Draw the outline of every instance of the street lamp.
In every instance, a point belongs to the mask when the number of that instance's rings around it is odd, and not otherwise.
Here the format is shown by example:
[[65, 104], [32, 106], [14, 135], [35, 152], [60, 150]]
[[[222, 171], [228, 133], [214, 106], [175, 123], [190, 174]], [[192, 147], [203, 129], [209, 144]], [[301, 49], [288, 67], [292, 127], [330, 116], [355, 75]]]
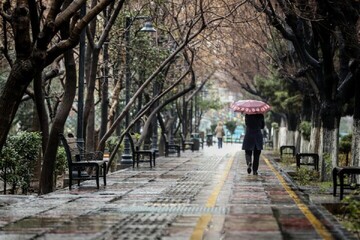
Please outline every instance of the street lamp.
[[[152, 149], [157, 150], [158, 148], [157, 144], [158, 134], [157, 116], [155, 115], [152, 120]], [[155, 98], [158, 94], [159, 88], [159, 84], [157, 80], [156, 79], [153, 85], [153, 98]], [[158, 101], [156, 101], [154, 105], [154, 107], [155, 109], [158, 105]]]
[[[125, 22], [125, 31], [124, 35], [125, 39], [125, 91], [126, 89], [125, 96], [125, 101], [126, 105], [129, 103], [130, 99], [131, 78], [130, 59], [130, 46], [129, 48], [130, 42], [130, 28], [134, 20], [143, 19], [148, 19], [148, 17], [140, 16], [138, 16], [133, 18], [129, 17], [126, 17]], [[127, 135], [125, 135], [124, 140], [124, 151], [122, 155], [121, 164], [132, 164], [132, 156], [130, 153], [130, 143]], [[142, 32], [156, 32], [156, 30], [153, 26], [151, 22], [147, 20], [144, 25], [140, 30]], [[126, 126], [128, 126], [130, 122], [130, 117], [129, 112], [127, 112], [125, 118], [125, 122]]]
[[[80, 149], [84, 149], [84, 141], [83, 137], [84, 137], [83, 127], [84, 97], [84, 86], [85, 64], [85, 43], [86, 45], [85, 38], [85, 27], [81, 32], [79, 46], [80, 46], [79, 53], [79, 70], [78, 75], [79, 73], [78, 82], [78, 102], [77, 123], [77, 133], [76, 133], [79, 144]], [[81, 17], [85, 16], [86, 14], [86, 1], [81, 7], [80, 13]]]

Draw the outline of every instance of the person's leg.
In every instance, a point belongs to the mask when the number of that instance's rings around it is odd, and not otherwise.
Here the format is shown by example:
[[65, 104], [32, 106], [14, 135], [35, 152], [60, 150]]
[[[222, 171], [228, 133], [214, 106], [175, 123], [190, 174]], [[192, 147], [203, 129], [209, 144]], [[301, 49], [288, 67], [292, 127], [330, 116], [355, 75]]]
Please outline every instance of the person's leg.
[[223, 138], [219, 138], [220, 142], [220, 148], [222, 148], [223, 142]]
[[251, 160], [252, 156], [252, 151], [250, 150], [245, 150], [245, 154], [246, 162], [248, 167], [247, 168], [247, 172], [250, 174], [251, 173], [252, 159]]
[[254, 175], [257, 175], [257, 173], [259, 165], [259, 160], [261, 152], [261, 150], [254, 150], [253, 168], [253, 171]]
[[223, 139], [219, 138], [218, 139], [218, 146], [219, 150], [221, 146], [221, 140]]

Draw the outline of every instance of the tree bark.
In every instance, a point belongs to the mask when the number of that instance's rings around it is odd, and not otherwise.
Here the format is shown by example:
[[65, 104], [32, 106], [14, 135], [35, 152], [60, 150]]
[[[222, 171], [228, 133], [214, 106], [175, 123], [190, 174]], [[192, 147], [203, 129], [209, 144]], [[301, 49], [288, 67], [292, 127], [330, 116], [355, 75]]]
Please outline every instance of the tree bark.
[[60, 106], [58, 111], [55, 116], [53, 124], [51, 128], [49, 139], [44, 156], [41, 176], [40, 183], [40, 190], [39, 194], [43, 194], [48, 193], [53, 191], [53, 181], [55, 165], [57, 149], [59, 142], [59, 133], [63, 133], [63, 129], [68, 115], [71, 109], [76, 93], [76, 66], [72, 50], [69, 50], [64, 54], [65, 58], [66, 73], [65, 92]]

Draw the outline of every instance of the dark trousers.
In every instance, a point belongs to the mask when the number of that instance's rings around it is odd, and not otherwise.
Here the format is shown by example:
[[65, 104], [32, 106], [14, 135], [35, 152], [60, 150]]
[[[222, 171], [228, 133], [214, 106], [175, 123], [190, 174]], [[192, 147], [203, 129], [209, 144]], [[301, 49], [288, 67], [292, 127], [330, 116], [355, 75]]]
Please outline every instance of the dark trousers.
[[[257, 172], [259, 164], [259, 159], [261, 152], [261, 150], [245, 150], [245, 156], [247, 165], [249, 165], [249, 163], [252, 163], [253, 172]], [[252, 154], [253, 156], [253, 161], [252, 158]]]
[[223, 138], [218, 138], [218, 147], [219, 149], [223, 147], [222, 146]]

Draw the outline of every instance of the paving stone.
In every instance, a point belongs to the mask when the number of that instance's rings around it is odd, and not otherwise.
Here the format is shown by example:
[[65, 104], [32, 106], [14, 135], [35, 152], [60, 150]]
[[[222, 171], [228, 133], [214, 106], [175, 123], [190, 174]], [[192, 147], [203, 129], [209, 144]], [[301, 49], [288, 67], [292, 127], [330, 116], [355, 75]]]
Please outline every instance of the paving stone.
[[[75, 185], [71, 191], [67, 188], [42, 196], [0, 196], [0, 239], [23, 239], [60, 240], [70, 239], [74, 240], [121, 239], [149, 239], [178, 240], [189, 239], [196, 227], [202, 227], [203, 239], [273, 239], [320, 239], [316, 231], [283, 187], [277, 177], [262, 159], [260, 163], [259, 176], [247, 175], [244, 153], [237, 144], [224, 144], [224, 148], [219, 150], [214, 146], [196, 152], [186, 151], [181, 153], [181, 157], [158, 157], [154, 168], [150, 168], [146, 163], [137, 168], [126, 168], [108, 175], [107, 185], [96, 189], [94, 181], [82, 182], [80, 186]], [[332, 233], [337, 234], [341, 229], [330, 221], [323, 221], [332, 229]], [[202, 216], [209, 216], [208, 222], [198, 222]], [[233, 163], [229, 171], [226, 169], [231, 158]]]

